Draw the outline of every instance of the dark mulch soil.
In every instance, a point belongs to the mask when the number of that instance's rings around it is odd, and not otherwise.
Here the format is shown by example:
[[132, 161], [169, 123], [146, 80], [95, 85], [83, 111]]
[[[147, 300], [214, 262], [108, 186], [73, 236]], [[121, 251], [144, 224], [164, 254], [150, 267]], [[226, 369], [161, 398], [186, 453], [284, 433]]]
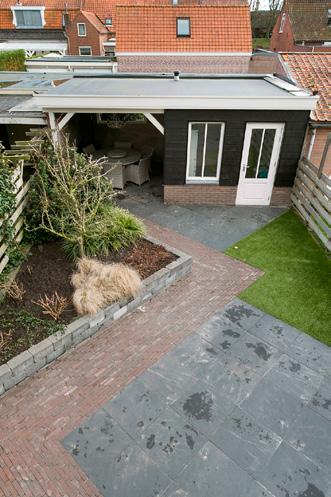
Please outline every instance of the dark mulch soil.
[[[0, 305], [0, 365], [14, 356], [58, 330], [62, 326], [49, 318], [35, 302], [46, 295], [50, 296], [56, 292], [70, 301], [70, 306], [66, 309], [61, 317], [61, 323], [69, 323], [77, 316], [71, 301], [73, 290], [70, 280], [72, 274], [75, 270], [75, 263], [69, 260], [64, 253], [60, 244], [55, 242], [37, 246], [32, 248], [27, 260], [23, 263], [16, 277], [16, 281], [24, 286], [25, 293], [21, 301], [6, 297], [5, 301]], [[176, 257], [161, 246], [153, 244], [146, 240], [142, 240], [134, 247], [126, 248], [101, 259], [105, 262], [121, 262], [130, 266], [137, 270], [143, 280], [176, 259]]]

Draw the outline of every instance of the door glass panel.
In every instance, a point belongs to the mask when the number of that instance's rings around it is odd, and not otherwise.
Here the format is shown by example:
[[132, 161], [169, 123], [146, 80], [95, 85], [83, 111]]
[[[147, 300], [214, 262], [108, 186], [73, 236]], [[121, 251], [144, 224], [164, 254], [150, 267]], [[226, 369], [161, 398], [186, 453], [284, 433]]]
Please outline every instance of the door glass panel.
[[249, 153], [248, 157], [247, 166], [245, 177], [248, 178], [255, 178], [258, 167], [260, 153], [262, 136], [263, 136], [263, 129], [252, 129], [251, 139]]
[[270, 163], [275, 140], [276, 130], [274, 129], [266, 129], [265, 132], [262, 151], [259, 168], [258, 174], [257, 178], [268, 178], [269, 171], [270, 167]]
[[216, 177], [217, 173], [218, 158], [219, 150], [220, 139], [221, 125], [217, 124], [208, 123], [206, 143], [205, 162], [204, 177]]
[[192, 124], [191, 129], [190, 153], [189, 174], [190, 177], [201, 177], [202, 173], [203, 157], [204, 142], [205, 126], [204, 124]]

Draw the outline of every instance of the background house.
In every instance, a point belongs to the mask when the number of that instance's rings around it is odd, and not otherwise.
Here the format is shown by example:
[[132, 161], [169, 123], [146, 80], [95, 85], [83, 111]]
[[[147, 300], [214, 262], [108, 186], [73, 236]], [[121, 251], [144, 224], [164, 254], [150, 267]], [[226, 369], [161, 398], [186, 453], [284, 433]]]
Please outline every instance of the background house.
[[[304, 154], [314, 165], [319, 166], [328, 136], [331, 131], [331, 83], [330, 79], [331, 59], [331, 54], [315, 53], [304, 54], [298, 53], [290, 53], [281, 55], [287, 67], [290, 76], [297, 84], [314, 92], [317, 92], [320, 97], [315, 110], [311, 111], [309, 131], [306, 140], [304, 150]], [[325, 164], [325, 173], [331, 175], [331, 146]]]
[[150, 2], [143, 5], [119, 5], [116, 9], [116, 53], [119, 71], [145, 71], [150, 72], [179, 70], [185, 72], [243, 72], [248, 71], [249, 60], [252, 52], [251, 25], [249, 7], [245, 0], [204, 1], [183, 1], [177, 2]]
[[302, 52], [322, 51], [331, 52], [331, 4], [330, 0], [285, 0], [283, 8], [277, 19], [271, 38], [270, 49], [276, 51], [281, 52], [304, 51]]

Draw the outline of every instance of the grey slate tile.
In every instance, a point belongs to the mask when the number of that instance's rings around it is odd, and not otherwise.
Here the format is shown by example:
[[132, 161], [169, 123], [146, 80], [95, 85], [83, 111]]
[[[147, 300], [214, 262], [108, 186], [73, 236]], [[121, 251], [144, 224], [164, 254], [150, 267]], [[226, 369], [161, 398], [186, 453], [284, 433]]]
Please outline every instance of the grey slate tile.
[[103, 464], [93, 465], [92, 460], [87, 473], [89, 479], [93, 481], [104, 497], [156, 497], [168, 487], [171, 481], [164, 473], [148, 456], [142, 449], [135, 445], [129, 447], [121, 452], [117, 457], [110, 460], [105, 460]]
[[321, 385], [319, 390], [315, 394], [312, 399], [310, 403], [310, 407], [317, 412], [318, 412], [329, 420], [331, 420], [331, 378], [329, 377], [324, 380]]
[[329, 497], [331, 494], [331, 482], [325, 472], [302, 454], [299, 453], [294, 449], [283, 442], [272, 458], [267, 467], [262, 469], [256, 477], [263, 484], [277, 497]]
[[161, 416], [144, 431], [139, 442], [140, 446], [144, 449], [153, 460], [172, 479], [176, 477], [190, 462], [193, 454], [197, 453], [201, 447], [206, 441], [205, 437], [193, 426], [171, 409], [167, 409]]
[[224, 352], [230, 349], [233, 344], [245, 333], [241, 328], [230, 321], [222, 315], [215, 315], [203, 325], [198, 332], [200, 336]]
[[221, 422], [226, 419], [227, 415], [232, 412], [235, 406], [231, 400], [226, 395], [222, 395], [217, 389], [210, 386], [200, 380], [192, 386], [190, 390], [170, 407], [175, 411], [190, 424], [194, 426], [209, 439], [218, 428]]
[[239, 360], [251, 368], [256, 370], [259, 374], [263, 374], [273, 367], [278, 361], [281, 355], [279, 350], [256, 337], [247, 334], [247, 335], [239, 339], [226, 354], [230, 364], [232, 359]]
[[149, 387], [142, 379], [138, 378], [131, 383], [118, 395], [103, 407], [120, 425], [125, 431], [135, 438], [140, 437], [140, 435], [152, 421], [156, 419], [167, 406], [169, 402], [161, 393], [161, 389], [154, 389]]
[[179, 476], [176, 480], [179, 489], [187, 493], [191, 497], [272, 497], [272, 495], [266, 491], [266, 489], [249, 476], [245, 471], [238, 466], [221, 451], [208, 441], [193, 459], [191, 463]]
[[281, 443], [282, 438], [256, 422], [255, 418], [246, 413], [241, 409], [237, 407], [212, 436], [211, 441], [242, 468], [252, 475], [265, 466], [271, 458]]
[[319, 466], [323, 466], [325, 470], [330, 470], [331, 466], [331, 423], [326, 419], [314, 411], [306, 407], [293, 425], [286, 437], [286, 441], [297, 450], [309, 458]]
[[85, 471], [89, 470], [91, 464], [96, 466], [106, 460], [119, 455], [121, 451], [132, 443], [132, 439], [129, 436], [104, 409], [100, 409], [79, 427], [65, 438], [62, 442], [63, 446], [70, 452], [75, 459], [77, 463], [81, 465]]
[[248, 332], [259, 338], [284, 351], [286, 351], [287, 347], [301, 334], [297, 329], [292, 327], [270, 315], [266, 315], [247, 330]]
[[286, 353], [298, 362], [318, 372], [331, 375], [331, 348], [321, 343], [309, 336], [303, 333], [296, 339]]
[[241, 407], [250, 414], [255, 417], [256, 421], [268, 428], [282, 437], [284, 437], [289, 428], [300, 414], [304, 406], [303, 402], [300, 398], [293, 394], [288, 393], [287, 391], [280, 388], [276, 379], [271, 376], [266, 375], [257, 386], [249, 397], [241, 403]]
[[224, 317], [231, 321], [233, 323], [247, 330], [255, 324], [259, 320], [265, 315], [263, 312], [250, 305], [239, 299], [235, 299], [225, 307], [222, 313]]

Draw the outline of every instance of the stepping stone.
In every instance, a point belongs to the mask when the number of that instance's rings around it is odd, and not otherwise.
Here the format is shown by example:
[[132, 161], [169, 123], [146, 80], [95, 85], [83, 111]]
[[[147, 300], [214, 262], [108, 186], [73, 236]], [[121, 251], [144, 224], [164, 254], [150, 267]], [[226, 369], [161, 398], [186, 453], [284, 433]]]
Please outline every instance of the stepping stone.
[[307, 407], [303, 409], [301, 414], [286, 437], [286, 441], [298, 451], [302, 453], [318, 465], [324, 467], [325, 471], [331, 469], [331, 424], [328, 420]]
[[281, 443], [282, 438], [256, 422], [255, 418], [246, 413], [241, 409], [237, 407], [213, 435], [210, 440], [228, 456], [242, 468], [252, 475], [265, 466], [271, 458]]
[[277, 497], [329, 497], [331, 494], [331, 482], [325, 472], [311, 461], [291, 447], [283, 442], [272, 458], [267, 467], [262, 469], [257, 475], [257, 479], [263, 484]]

